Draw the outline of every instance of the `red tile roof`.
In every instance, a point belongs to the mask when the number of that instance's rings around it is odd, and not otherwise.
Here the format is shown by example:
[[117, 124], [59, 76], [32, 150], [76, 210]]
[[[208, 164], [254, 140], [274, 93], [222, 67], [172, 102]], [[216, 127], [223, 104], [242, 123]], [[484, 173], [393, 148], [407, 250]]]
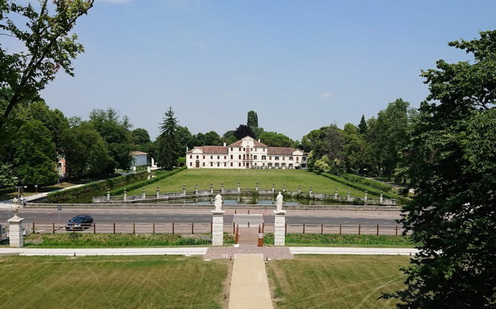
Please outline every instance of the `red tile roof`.
[[268, 152], [267, 150], [268, 155], [292, 155], [292, 154], [296, 149], [288, 147], [268, 147]]
[[[228, 152], [228, 148], [223, 146], [199, 146], [201, 147], [196, 147], [193, 149], [198, 149], [202, 150], [203, 154], [227, 154]], [[190, 153], [193, 151], [191, 150], [187, 152]]]

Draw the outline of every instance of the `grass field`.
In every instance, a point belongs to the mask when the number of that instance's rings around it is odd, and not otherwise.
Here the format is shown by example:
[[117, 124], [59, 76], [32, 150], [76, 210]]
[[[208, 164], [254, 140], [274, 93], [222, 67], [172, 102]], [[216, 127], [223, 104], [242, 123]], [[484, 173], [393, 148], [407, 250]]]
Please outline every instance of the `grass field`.
[[104, 257], [35, 257], [1, 256], [0, 261], [0, 308], [147, 308], [224, 308], [224, 285], [228, 276], [228, 261], [217, 261], [205, 262], [198, 258], [155, 256], [125, 257], [114, 256]]
[[376, 300], [384, 292], [392, 292], [402, 287], [405, 277], [399, 270], [400, 266], [408, 266], [408, 257], [400, 256], [317, 256], [308, 255], [304, 256], [298, 256], [293, 260], [273, 260], [268, 263], [269, 278], [275, 299], [276, 308], [324, 308], [335, 309], [358, 308], [395, 308], [395, 300]]
[[[152, 194], [156, 192], [156, 188], [159, 187], [161, 193], [172, 192], [181, 192], [184, 185], [189, 192], [194, 191], [196, 184], [199, 190], [209, 190], [211, 183], [215, 191], [220, 190], [222, 183], [226, 189], [236, 189], [238, 182], [242, 190], [255, 190], [256, 184], [258, 183], [260, 190], [270, 190], [274, 184], [276, 192], [282, 191], [284, 185], [287, 191], [297, 191], [300, 185], [303, 193], [308, 193], [311, 186], [314, 193], [320, 193], [333, 194], [337, 188], [339, 196], [346, 196], [348, 189], [353, 197], [363, 197], [364, 193], [358, 190], [350, 188], [332, 180], [305, 170], [262, 170], [244, 169], [240, 170], [218, 169], [188, 169], [186, 170], [148, 186], [144, 187], [147, 194]], [[139, 195], [143, 192], [141, 188], [128, 192], [129, 195]]]

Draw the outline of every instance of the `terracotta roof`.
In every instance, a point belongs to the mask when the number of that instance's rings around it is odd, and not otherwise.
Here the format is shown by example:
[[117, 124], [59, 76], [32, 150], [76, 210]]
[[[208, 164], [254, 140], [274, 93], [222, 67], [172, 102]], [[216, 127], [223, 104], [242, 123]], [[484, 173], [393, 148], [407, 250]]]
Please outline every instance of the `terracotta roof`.
[[292, 154], [296, 149], [288, 147], [268, 147], [268, 152], [267, 150], [268, 155], [292, 155]]
[[189, 151], [186, 153], [190, 153], [195, 149], [199, 149], [202, 150], [203, 154], [227, 154], [228, 152], [228, 151], [227, 147], [221, 146], [201, 146], [199, 147], [194, 147], [194, 149]]
[[149, 154], [144, 152], [138, 151], [132, 151], [131, 154], [131, 156], [145, 155]]
[[[254, 142], [255, 147], [266, 147], [268, 146], [252, 138]], [[230, 147], [238, 147], [242, 145], [242, 140], [238, 140], [238, 141], [227, 146]]]

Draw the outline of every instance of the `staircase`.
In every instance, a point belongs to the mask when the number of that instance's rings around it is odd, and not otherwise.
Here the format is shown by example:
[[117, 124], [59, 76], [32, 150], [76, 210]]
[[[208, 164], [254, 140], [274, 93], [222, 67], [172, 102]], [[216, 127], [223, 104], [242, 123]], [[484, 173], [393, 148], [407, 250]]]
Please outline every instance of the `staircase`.
[[237, 242], [237, 244], [244, 245], [255, 245], [255, 247], [258, 243], [258, 239], [259, 227], [255, 226], [256, 227], [238, 227]]

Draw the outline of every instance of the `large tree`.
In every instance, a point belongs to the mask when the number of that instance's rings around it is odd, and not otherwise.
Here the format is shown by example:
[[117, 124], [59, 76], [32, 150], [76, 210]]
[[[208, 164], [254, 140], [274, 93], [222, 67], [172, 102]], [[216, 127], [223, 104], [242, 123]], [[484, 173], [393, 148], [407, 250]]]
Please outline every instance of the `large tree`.
[[37, 120], [33, 120], [25, 123], [20, 129], [15, 143], [13, 148], [14, 156], [14, 167], [20, 185], [50, 185], [55, 183], [58, 178], [56, 167], [56, 147], [49, 130], [45, 127], [41, 121]]
[[437, 69], [431, 69], [422, 73], [429, 85], [430, 95], [420, 108], [420, 113], [416, 120], [410, 145], [405, 152], [409, 165], [408, 173], [412, 185], [416, 191], [415, 199], [403, 209], [408, 215], [402, 220], [406, 230], [412, 233], [412, 240], [418, 244], [419, 252], [412, 260], [412, 265], [404, 270], [407, 275], [406, 288], [391, 295], [400, 299], [399, 308], [496, 308], [496, 112], [495, 108], [496, 92], [496, 31], [480, 32], [480, 38], [470, 41], [456, 41], [448, 44], [473, 55], [474, 61], [450, 64], [442, 60], [437, 61]]
[[178, 164], [178, 160], [181, 151], [177, 133], [178, 129], [178, 123], [173, 111], [171, 107], [169, 107], [164, 116], [163, 121], [160, 126], [160, 131], [161, 133], [158, 138], [157, 145], [157, 161], [158, 165], [166, 169], [171, 169]]
[[109, 173], [113, 172], [116, 168], [124, 170], [128, 170], [132, 163], [132, 158], [130, 154], [132, 147], [133, 139], [130, 130], [131, 126], [128, 117], [120, 117], [118, 112], [114, 109], [110, 108], [106, 110], [96, 109], [91, 111], [89, 121], [105, 141], [111, 157], [112, 161], [109, 167]]
[[62, 144], [64, 149], [64, 155], [66, 160], [69, 177], [76, 177], [81, 178], [85, 177], [102, 176], [112, 172], [110, 168], [112, 160], [107, 149], [105, 141], [90, 123], [82, 123], [82, 124], [64, 131], [61, 137]]
[[258, 128], [258, 116], [256, 112], [254, 111], [249, 111], [247, 117], [247, 125], [253, 129]]
[[29, 2], [0, 0], [0, 35], [10, 36], [26, 48], [19, 52], [10, 52], [6, 46], [0, 45], [0, 88], [2, 88], [0, 101], [4, 102], [0, 116], [0, 133], [14, 107], [22, 102], [29, 103], [38, 96], [38, 91], [44, 88], [46, 84], [54, 79], [57, 72], [62, 69], [69, 75], [73, 75], [72, 60], [79, 54], [83, 52], [83, 46], [77, 42], [77, 36], [72, 31], [79, 17], [86, 14], [93, 5], [94, 0], [69, 0], [59, 1], [39, 0], [39, 7], [35, 7]]

